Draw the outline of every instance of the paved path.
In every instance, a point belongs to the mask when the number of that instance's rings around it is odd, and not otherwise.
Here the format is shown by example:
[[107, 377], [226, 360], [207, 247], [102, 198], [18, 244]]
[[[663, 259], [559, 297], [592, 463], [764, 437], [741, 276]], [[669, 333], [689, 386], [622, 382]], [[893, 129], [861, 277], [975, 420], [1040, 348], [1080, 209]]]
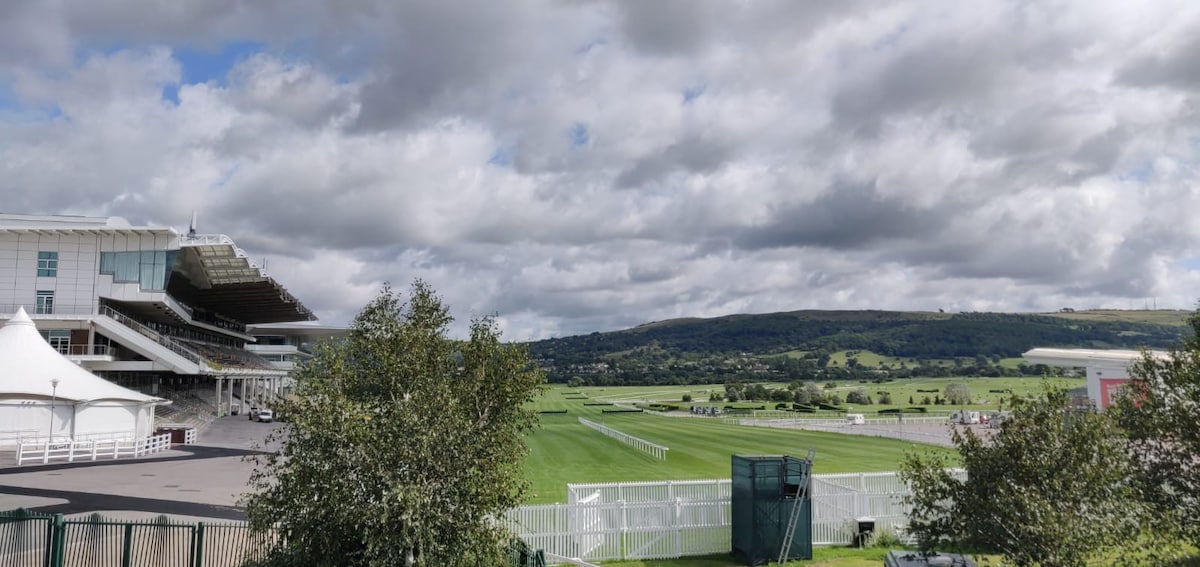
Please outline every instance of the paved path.
[[197, 445], [185, 446], [148, 458], [0, 468], [0, 510], [25, 507], [45, 512], [70, 514], [104, 510], [131, 511], [232, 520], [244, 519], [244, 514], [237, 505], [254, 465], [250, 459], [264, 448], [267, 435], [278, 426], [251, 422], [240, 415], [217, 419], [201, 436]]

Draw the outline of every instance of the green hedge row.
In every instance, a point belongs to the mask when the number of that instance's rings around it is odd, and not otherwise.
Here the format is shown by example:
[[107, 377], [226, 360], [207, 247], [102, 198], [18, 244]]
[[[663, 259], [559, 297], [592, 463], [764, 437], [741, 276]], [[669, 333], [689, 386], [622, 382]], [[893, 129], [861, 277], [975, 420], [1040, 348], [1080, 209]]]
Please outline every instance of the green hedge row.
[[613, 403], [609, 402], [586, 402], [582, 405], [587, 406], [610, 406], [614, 405]]
[[909, 407], [907, 408], [894, 408], [877, 411], [877, 414], [884, 415], [893, 415], [903, 413], [926, 413], [928, 408], [920, 407]]
[[643, 413], [643, 409], [604, 409], [601, 413]]
[[538, 412], [541, 414], [567, 414], [569, 410], [546, 410]]

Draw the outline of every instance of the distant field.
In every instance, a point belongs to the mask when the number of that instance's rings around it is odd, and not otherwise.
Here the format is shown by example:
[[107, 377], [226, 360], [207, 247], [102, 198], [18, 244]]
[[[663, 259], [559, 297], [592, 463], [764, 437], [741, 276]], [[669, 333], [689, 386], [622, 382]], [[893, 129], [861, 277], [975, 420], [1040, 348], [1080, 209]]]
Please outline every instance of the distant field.
[[[852, 351], [839, 351], [831, 354], [828, 366], [845, 367], [848, 358], [855, 358], [861, 366], [878, 368], [885, 364], [896, 366], [903, 364], [915, 366], [919, 363], [918, 359], [909, 357], [895, 357], [883, 355], [867, 350], [856, 350]], [[924, 359], [923, 362], [934, 365], [954, 365], [954, 359]]]
[[1074, 312], [1064, 313], [1060, 312], [1046, 313], [1042, 315], [1078, 320], [1111, 322], [1142, 323], [1182, 326], [1186, 324], [1186, 319], [1193, 312], [1182, 310], [1080, 310]]
[[[889, 439], [789, 430], [778, 430], [726, 425], [720, 419], [665, 417], [649, 414], [602, 414], [603, 406], [583, 406], [585, 402], [626, 399], [678, 400], [685, 392], [698, 396], [721, 386], [696, 387], [628, 387], [572, 389], [561, 387], [550, 388], [536, 404], [540, 410], [568, 410], [567, 414], [542, 414], [541, 427], [527, 439], [531, 453], [525, 464], [526, 477], [531, 483], [530, 503], [566, 501], [566, 483], [722, 478], [728, 478], [731, 454], [804, 454], [811, 447], [817, 450], [816, 473], [888, 471], [897, 468], [905, 452], [917, 446], [910, 443]], [[671, 448], [665, 461], [656, 459], [578, 424], [579, 416], [591, 419], [623, 432]], [[580, 391], [590, 396], [587, 400], [565, 399], [563, 391]]]
[[[1000, 409], [1000, 398], [1037, 396], [1044, 383], [1065, 389], [1081, 388], [1085, 386], [1085, 378], [1058, 378], [1014, 377], [994, 378], [962, 377], [957, 378], [923, 378], [901, 379], [883, 383], [837, 380], [833, 389], [825, 389], [826, 382], [815, 382], [827, 393], [836, 393], [844, 399], [846, 394], [858, 388], [863, 388], [877, 403], [880, 391], [890, 392], [893, 400], [892, 405], [857, 406], [856, 411], [871, 412], [894, 407], [908, 407], [910, 396], [918, 406], [924, 397], [941, 397], [947, 385], [957, 383], [966, 384], [971, 391], [973, 403], [967, 407], [973, 409]], [[660, 386], [565, 389], [584, 392], [596, 401], [624, 400], [673, 402], [681, 403], [682, 394], [691, 394], [696, 405], [707, 405], [709, 392], [724, 392], [724, 385], [716, 384], [692, 386]], [[954, 411], [954, 406], [928, 405], [930, 411]], [[782, 383], [764, 383], [770, 389], [784, 387]], [[553, 403], [555, 396], [543, 397], [543, 403]], [[1011, 394], [990, 392], [992, 390], [1012, 390]], [[594, 400], [563, 400], [559, 402], [578, 402]], [[937, 392], [920, 392], [916, 390], [937, 390]], [[714, 405], [726, 405], [722, 402]]]

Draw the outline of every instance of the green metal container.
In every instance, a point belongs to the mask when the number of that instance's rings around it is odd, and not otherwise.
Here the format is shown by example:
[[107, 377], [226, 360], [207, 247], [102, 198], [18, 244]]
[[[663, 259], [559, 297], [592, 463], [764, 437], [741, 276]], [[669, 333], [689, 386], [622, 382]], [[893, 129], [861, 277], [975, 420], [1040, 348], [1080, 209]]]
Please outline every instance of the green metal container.
[[731, 514], [731, 541], [734, 554], [742, 558], [751, 566], [773, 562], [778, 559], [785, 539], [785, 532], [796, 503], [797, 496], [802, 494], [801, 507], [793, 538], [787, 554], [787, 559], [812, 559], [812, 515], [811, 492], [808, 488], [811, 476], [812, 460], [780, 455], [733, 455], [732, 459]]

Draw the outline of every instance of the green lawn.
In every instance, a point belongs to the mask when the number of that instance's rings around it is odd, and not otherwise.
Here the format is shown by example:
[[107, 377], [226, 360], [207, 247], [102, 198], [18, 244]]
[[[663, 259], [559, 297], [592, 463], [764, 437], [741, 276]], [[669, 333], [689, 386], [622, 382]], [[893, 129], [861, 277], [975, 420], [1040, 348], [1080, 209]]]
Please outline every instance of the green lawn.
[[[527, 439], [531, 452], [525, 464], [526, 477], [532, 483], [528, 503], [562, 502], [566, 500], [566, 483], [729, 478], [731, 454], [805, 454], [810, 447], [817, 450], [815, 472], [820, 473], [885, 471], [896, 470], [905, 452], [914, 444], [896, 440], [837, 434], [726, 425], [720, 419], [665, 417], [649, 414], [602, 414], [603, 406], [584, 406], [584, 402], [601, 401], [602, 395], [616, 399], [632, 397], [653, 399], [653, 392], [663, 392], [664, 399], [678, 399], [679, 393], [691, 390], [686, 387], [672, 391], [668, 388], [586, 388], [582, 390], [551, 389], [537, 402], [540, 410], [569, 410], [567, 414], [541, 415], [541, 427]], [[579, 416], [599, 422], [623, 432], [670, 448], [667, 459], [659, 460], [579, 424]], [[563, 391], [584, 391], [590, 396], [587, 400], [564, 399]]]

